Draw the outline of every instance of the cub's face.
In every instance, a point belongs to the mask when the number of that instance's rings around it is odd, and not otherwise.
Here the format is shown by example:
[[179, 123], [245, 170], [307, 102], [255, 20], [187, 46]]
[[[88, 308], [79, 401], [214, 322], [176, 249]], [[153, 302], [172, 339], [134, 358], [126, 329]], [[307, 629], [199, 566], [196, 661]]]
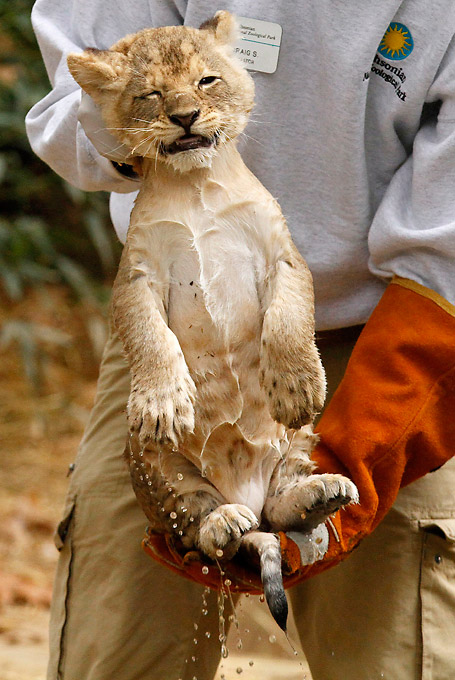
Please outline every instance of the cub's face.
[[232, 54], [235, 25], [232, 16], [225, 12], [219, 12], [198, 30], [185, 27], [168, 27], [145, 30], [121, 40], [107, 51], [87, 50], [81, 54], [68, 55], [68, 66], [74, 78], [100, 107], [106, 125], [119, 141], [131, 148], [132, 155], [147, 157], [170, 164], [176, 169], [183, 172], [199, 167], [209, 166], [216, 150], [243, 131], [253, 105], [254, 89], [252, 79]]

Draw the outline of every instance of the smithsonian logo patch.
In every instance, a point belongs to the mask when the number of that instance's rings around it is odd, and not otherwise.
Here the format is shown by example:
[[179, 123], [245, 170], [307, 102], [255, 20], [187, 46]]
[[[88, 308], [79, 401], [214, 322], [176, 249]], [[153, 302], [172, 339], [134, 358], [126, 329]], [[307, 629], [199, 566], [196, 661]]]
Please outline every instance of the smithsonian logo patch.
[[391, 22], [379, 45], [378, 52], [387, 59], [395, 61], [407, 58], [411, 53], [413, 49], [414, 43], [412, 36], [408, 28], [403, 24], [396, 22]]

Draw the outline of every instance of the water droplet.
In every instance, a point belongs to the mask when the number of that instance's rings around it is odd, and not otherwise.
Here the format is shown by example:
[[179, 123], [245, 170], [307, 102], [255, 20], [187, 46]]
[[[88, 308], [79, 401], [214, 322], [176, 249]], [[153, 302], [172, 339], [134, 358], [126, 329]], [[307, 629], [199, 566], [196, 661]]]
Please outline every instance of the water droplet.
[[223, 557], [223, 550], [219, 549], [216, 552], [216, 556], [220, 558]]
[[194, 638], [193, 641], [194, 645], [197, 645], [198, 643], [198, 642], [197, 638]]
[[248, 628], [247, 628], [243, 631], [248, 634], [250, 632]]
[[250, 594], [248, 593], [246, 593], [245, 596], [247, 598], [249, 598]]
[[232, 583], [230, 579], [225, 579], [225, 584], [227, 587], [231, 586]]
[[206, 609], [202, 609], [202, 615], [205, 616], [208, 614], [208, 610]]
[[254, 661], [252, 660], [249, 661], [249, 666], [253, 666], [254, 665]]
[[196, 657], [194, 656], [191, 657], [191, 658], [194, 663], [196, 661]]
[[209, 572], [209, 568], [207, 566], [203, 566], [201, 570], [204, 575], [207, 575]]
[[152, 486], [152, 482], [150, 480], [147, 482], [148, 486]]
[[222, 658], [227, 658], [229, 654], [228, 650], [225, 644], [222, 644], [221, 649], [221, 654]]
[[240, 667], [239, 666], [236, 670], [237, 674], [241, 674], [243, 671], [244, 670]]
[[190, 522], [194, 522], [194, 517], [191, 516], [189, 519]]
[[195, 630], [198, 630], [198, 624], [196, 623], [193, 624]]
[[186, 513], [187, 512], [187, 508], [183, 507], [181, 509], [182, 513]]
[[178, 523], [174, 523], [172, 526], [173, 529], [176, 529], [178, 525], [176, 524]]
[[240, 639], [237, 643], [237, 649], [240, 649], [238, 650], [242, 649], [243, 645], [242, 641]]
[[259, 597], [259, 601], [262, 603], [264, 603], [265, 600], [265, 596], [264, 595], [260, 595]]
[[183, 536], [183, 531], [181, 530], [179, 530], [178, 533], [179, 536]]
[[206, 637], [209, 638], [211, 637], [211, 633], [208, 631], [206, 631], [205, 634]]
[[173, 490], [172, 487], [168, 487], [168, 489], [167, 489], [169, 493], [172, 493]]
[[174, 511], [170, 513], [170, 518], [175, 519], [177, 518], [177, 513]]
[[274, 635], [270, 635], [269, 638], [269, 642], [273, 644], [274, 643], [276, 642], [276, 636]]
[[335, 656], [335, 653], [332, 649], [331, 654], [332, 657]]
[[182, 473], [178, 473], [177, 475], [177, 479], [181, 481], [182, 479], [183, 481], [184, 477]]
[[231, 614], [231, 615], [228, 616], [229, 623], [230, 621], [231, 623], [234, 622], [235, 618], [235, 616]]

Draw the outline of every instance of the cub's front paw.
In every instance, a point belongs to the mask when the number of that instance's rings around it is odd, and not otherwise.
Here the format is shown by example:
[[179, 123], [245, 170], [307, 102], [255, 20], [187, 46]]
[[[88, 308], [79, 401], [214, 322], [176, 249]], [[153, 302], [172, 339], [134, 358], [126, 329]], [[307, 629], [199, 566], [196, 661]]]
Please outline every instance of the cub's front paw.
[[[258, 519], [252, 511], [246, 506], [239, 504], [226, 504], [218, 507], [205, 517], [200, 526], [197, 540], [197, 544], [200, 550], [213, 559], [217, 557], [222, 557], [229, 560], [236, 552], [241, 538], [246, 532], [256, 529], [259, 525]], [[223, 555], [218, 555], [219, 551], [223, 551]]]
[[127, 409], [130, 431], [138, 433], [141, 447], [152, 441], [162, 446], [172, 446], [177, 447], [180, 440], [194, 429], [194, 404], [195, 386], [189, 374], [184, 379], [178, 380], [172, 385], [165, 386], [161, 384], [147, 385], [139, 384], [133, 385], [129, 400]]
[[261, 382], [267, 398], [271, 415], [278, 422], [291, 429], [298, 429], [307, 424], [312, 422], [316, 414], [322, 410], [324, 402], [326, 389], [325, 375], [318, 353], [313, 351], [312, 361], [305, 360], [299, 361], [298, 357], [286, 365], [281, 362], [263, 364], [261, 371]]

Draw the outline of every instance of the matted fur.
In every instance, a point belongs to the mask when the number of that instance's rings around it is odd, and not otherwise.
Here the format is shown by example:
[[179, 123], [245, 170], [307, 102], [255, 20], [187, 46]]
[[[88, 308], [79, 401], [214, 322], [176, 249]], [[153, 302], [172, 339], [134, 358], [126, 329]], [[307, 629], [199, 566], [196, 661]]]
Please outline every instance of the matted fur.
[[315, 344], [312, 279], [307, 266], [295, 248], [277, 202], [246, 167], [236, 149], [235, 138], [243, 131], [253, 104], [253, 80], [231, 53], [235, 25], [229, 13], [219, 12], [199, 30], [181, 27], [149, 29], [125, 38], [107, 51], [90, 50], [67, 58], [72, 75], [100, 106], [107, 127], [142, 160], [143, 181], [134, 209], [114, 289], [112, 316], [131, 368], [132, 384], [127, 413], [130, 427], [127, 457], [136, 494], [155, 531], [173, 533], [184, 548], [197, 547], [210, 557], [232, 557], [241, 543], [260, 554], [263, 564], [268, 565], [280, 555], [272, 534], [248, 533], [260, 527], [267, 531], [294, 529], [309, 531], [336, 509], [357, 498], [355, 485], [340, 475], [314, 475], [309, 455], [316, 439], [308, 426], [324, 404], [325, 376]]

